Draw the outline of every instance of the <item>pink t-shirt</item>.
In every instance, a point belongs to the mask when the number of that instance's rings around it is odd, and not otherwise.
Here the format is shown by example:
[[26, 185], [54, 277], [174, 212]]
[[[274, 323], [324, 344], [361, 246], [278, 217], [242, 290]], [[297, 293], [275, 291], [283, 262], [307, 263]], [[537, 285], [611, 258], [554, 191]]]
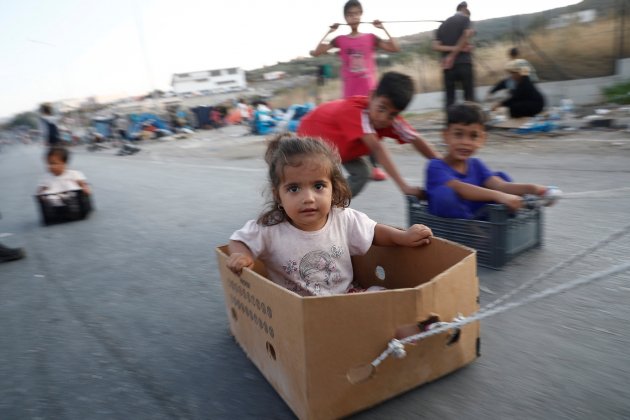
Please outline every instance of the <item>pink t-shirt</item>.
[[345, 294], [349, 289], [353, 279], [351, 256], [365, 254], [372, 244], [376, 223], [363, 213], [349, 208], [343, 209], [333, 207], [324, 228], [313, 232], [299, 230], [288, 222], [284, 222], [271, 226], [263, 226], [251, 219], [239, 230], [233, 233], [230, 239], [243, 242], [248, 246], [254, 256], [265, 263], [270, 279], [276, 283], [302, 296]]
[[362, 95], [367, 96], [376, 87], [376, 70], [375, 53], [380, 39], [375, 34], [360, 34], [356, 36], [342, 35], [335, 38], [332, 42], [335, 47], [339, 48], [339, 52], [341, 60], [341, 72], [343, 83], [343, 97], [345, 98], [356, 95]]

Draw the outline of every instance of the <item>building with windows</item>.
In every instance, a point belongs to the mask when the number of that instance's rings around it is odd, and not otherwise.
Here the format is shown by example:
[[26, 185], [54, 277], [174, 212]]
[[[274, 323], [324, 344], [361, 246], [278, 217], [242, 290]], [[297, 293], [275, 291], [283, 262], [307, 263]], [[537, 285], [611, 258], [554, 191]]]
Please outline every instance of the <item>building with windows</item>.
[[247, 88], [247, 84], [244, 70], [240, 68], [228, 68], [224, 69], [220, 69], [173, 74], [171, 86], [172, 85], [173, 91], [181, 96], [202, 94], [206, 95], [211, 94], [245, 90]]

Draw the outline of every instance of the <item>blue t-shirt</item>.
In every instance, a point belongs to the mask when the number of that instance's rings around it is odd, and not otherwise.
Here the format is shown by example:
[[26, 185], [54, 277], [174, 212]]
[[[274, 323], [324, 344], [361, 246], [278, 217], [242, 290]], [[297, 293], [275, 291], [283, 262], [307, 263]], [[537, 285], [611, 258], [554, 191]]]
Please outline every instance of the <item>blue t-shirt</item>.
[[[479, 158], [469, 158], [467, 162], [467, 173], [461, 173], [453, 169], [441, 159], [432, 159], [428, 164], [426, 176], [426, 190], [428, 198], [429, 208], [429, 212], [435, 215], [446, 217], [467, 217], [461, 211], [461, 209], [451, 208], [443, 208], [456, 197], [457, 203], [469, 211], [469, 214], [474, 214], [487, 203], [483, 202], [466, 200], [460, 197], [445, 184], [452, 180], [456, 180], [478, 186], [483, 187], [488, 178], [495, 175]], [[447, 193], [450, 197], [444, 197]]]

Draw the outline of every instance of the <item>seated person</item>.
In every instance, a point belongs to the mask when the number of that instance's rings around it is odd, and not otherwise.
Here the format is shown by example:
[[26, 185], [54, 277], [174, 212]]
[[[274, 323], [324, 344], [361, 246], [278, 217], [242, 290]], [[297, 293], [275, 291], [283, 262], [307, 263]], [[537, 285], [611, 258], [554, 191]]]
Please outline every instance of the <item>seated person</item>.
[[546, 194], [548, 188], [542, 185], [513, 183], [507, 174], [494, 173], [479, 159], [472, 156], [484, 145], [486, 138], [484, 113], [475, 103], [464, 103], [450, 106], [447, 113], [447, 125], [442, 135], [447, 148], [447, 155], [442, 159], [433, 159], [427, 164], [426, 185], [429, 212], [434, 215], [444, 217], [472, 219], [482, 217], [482, 207], [489, 203], [499, 203], [505, 205], [514, 212], [523, 206], [522, 195], [529, 194], [542, 196]]
[[48, 168], [48, 172], [40, 182], [37, 192], [39, 195], [46, 194], [46, 197], [50, 204], [55, 205], [64, 205], [60, 197], [47, 194], [58, 194], [74, 190], [81, 190], [88, 196], [91, 191], [84, 174], [76, 170], [67, 169], [66, 165], [69, 159], [70, 154], [68, 150], [62, 147], [55, 146], [50, 148], [47, 152], [45, 156]]
[[[526, 60], [520, 57], [520, 53], [517, 47], [513, 47], [508, 51], [508, 55], [511, 61], [517, 60], [524, 65], [529, 66], [529, 77], [531, 81], [535, 83], [539, 81], [535, 70], [533, 66]], [[512, 91], [515, 87], [515, 83], [513, 79], [509, 76], [500, 81], [488, 91], [487, 95], [486, 100], [490, 100], [494, 93], [504, 90]]]
[[[510, 89], [510, 96], [506, 99], [494, 105], [492, 111], [500, 107], [508, 107], [511, 118], [530, 117], [534, 116], [542, 111], [545, 105], [545, 99], [541, 93], [530, 79], [530, 65], [526, 60], [518, 59], [509, 62], [506, 66], [506, 71], [510, 74], [510, 78], [513, 82]], [[508, 88], [507, 83], [503, 82], [499, 88]], [[499, 90], [496, 86], [490, 91], [493, 92]]]

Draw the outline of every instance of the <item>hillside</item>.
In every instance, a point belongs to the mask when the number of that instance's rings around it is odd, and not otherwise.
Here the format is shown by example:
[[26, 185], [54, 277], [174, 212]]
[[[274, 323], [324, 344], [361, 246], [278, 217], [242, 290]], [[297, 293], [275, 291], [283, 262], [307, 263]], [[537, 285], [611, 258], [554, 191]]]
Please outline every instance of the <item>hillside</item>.
[[[564, 14], [591, 9], [597, 9], [599, 18], [614, 17], [618, 13], [617, 0], [585, 0], [577, 4], [530, 14], [509, 16], [473, 22], [476, 30], [475, 43], [479, 49], [505, 42], [511, 42], [517, 44], [531, 44], [533, 36], [545, 32], [545, 28], [552, 20]], [[336, 55], [326, 55], [315, 58], [299, 58], [286, 62], [279, 62], [275, 65], [248, 71], [246, 76], [250, 82], [262, 81], [264, 73], [274, 71], [285, 71], [289, 76], [310, 75], [315, 75], [319, 64], [330, 64], [333, 69], [333, 77], [337, 76], [339, 63]], [[378, 63], [380, 67], [408, 63], [418, 56], [423, 55], [430, 57], [436, 56], [430, 47], [433, 32], [422, 32], [398, 38], [402, 49], [400, 53], [394, 54]], [[544, 76], [548, 80], [554, 80], [572, 77], [564, 71], [551, 70]], [[610, 71], [610, 65], [598, 71], [594, 69], [585, 77], [592, 77], [605, 74]], [[543, 48], [535, 44], [526, 46], [540, 51], [533, 52], [542, 60], [546, 54]]]
[[[625, 29], [621, 31], [622, 13], [617, 0], [585, 0], [578, 4], [531, 14], [506, 17], [473, 22], [476, 30], [474, 60], [476, 85], [490, 85], [503, 77], [508, 49], [518, 45], [522, 56], [533, 64], [541, 81], [553, 81], [607, 76], [614, 73], [616, 58], [630, 56], [630, 17], [626, 17]], [[248, 72], [247, 77], [253, 87], [261, 87], [273, 93], [273, 101], [275, 106], [287, 106], [293, 103], [320, 100], [338, 99], [341, 88], [338, 77], [339, 59], [333, 54], [314, 58], [301, 58]], [[394, 70], [409, 74], [415, 80], [417, 93], [442, 90], [442, 74], [437, 55], [431, 48], [432, 32], [424, 32], [399, 38], [402, 52], [379, 58], [379, 72]], [[552, 28], [551, 22], [564, 14], [594, 9], [598, 12], [595, 21], [580, 22], [576, 19], [565, 21], [565, 25], [558, 25]], [[330, 64], [333, 70], [333, 76], [324, 87], [318, 88], [315, 83], [316, 70], [320, 64]], [[280, 83], [261, 82], [263, 73], [276, 70], [287, 72], [287, 78]], [[630, 15], [630, 3], [625, 13]]]

